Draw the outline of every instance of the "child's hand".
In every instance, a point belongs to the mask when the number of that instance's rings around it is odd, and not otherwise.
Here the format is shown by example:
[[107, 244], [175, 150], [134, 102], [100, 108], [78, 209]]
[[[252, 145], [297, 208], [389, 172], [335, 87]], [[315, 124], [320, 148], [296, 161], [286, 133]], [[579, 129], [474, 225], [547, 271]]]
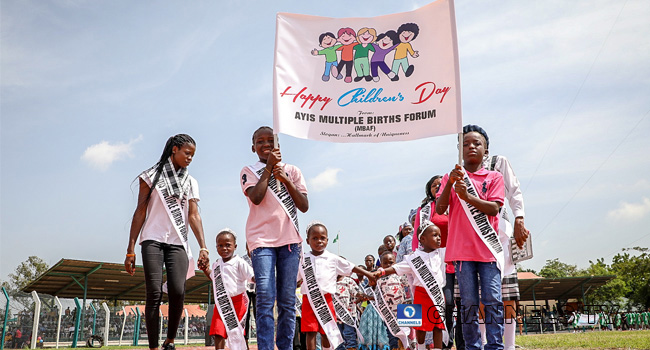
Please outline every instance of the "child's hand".
[[276, 179], [281, 182], [285, 184], [286, 184], [290, 181], [283, 167], [279, 166], [275, 166], [273, 169], [273, 174]]
[[449, 181], [453, 184], [457, 181], [461, 180], [464, 178], [464, 174], [460, 165], [456, 164], [454, 169], [450, 172], [449, 177]]
[[465, 183], [462, 179], [460, 181], [456, 181], [454, 185], [454, 190], [457, 194], [459, 198], [467, 202], [468, 198], [467, 187]]
[[279, 149], [278, 148], [274, 148], [269, 155], [268, 159], [267, 160], [267, 165], [272, 166], [270, 167], [274, 168], [276, 164], [280, 162], [282, 159], [281, 153]]
[[209, 265], [209, 258], [208, 254], [205, 250], [201, 250], [199, 254], [199, 257], [197, 261], [197, 266], [200, 270], [204, 271]]
[[316, 56], [318, 55], [318, 51], [317, 49], [313, 49], [311, 52], [312, 55]]

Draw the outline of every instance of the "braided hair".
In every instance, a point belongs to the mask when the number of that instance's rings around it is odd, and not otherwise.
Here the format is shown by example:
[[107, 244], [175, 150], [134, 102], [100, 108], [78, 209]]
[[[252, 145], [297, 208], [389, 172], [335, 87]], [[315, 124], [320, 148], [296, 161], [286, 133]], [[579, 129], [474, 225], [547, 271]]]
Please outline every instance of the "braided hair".
[[186, 134], [178, 134], [169, 138], [166, 143], [160, 158], [154, 167], [155, 167], [155, 175], [152, 180], [152, 184], [147, 195], [146, 202], [148, 202], [155, 187], [161, 176], [164, 166], [164, 165], [171, 156], [172, 155], [173, 147], [181, 148], [184, 144], [188, 143], [196, 146], [195, 140], [190, 136]]
[[430, 202], [435, 202], [435, 196], [436, 195], [431, 192], [431, 186], [436, 179], [440, 179], [443, 177], [440, 175], [435, 175], [426, 183], [425, 188], [425, 192], [426, 196], [422, 201], [421, 207], [423, 207]]
[[255, 130], [252, 136], [252, 143], [255, 144], [255, 138], [257, 133], [263, 130], [268, 130], [272, 132], [270, 133], [273, 133], [273, 129], [271, 127], [267, 126], [262, 126]]

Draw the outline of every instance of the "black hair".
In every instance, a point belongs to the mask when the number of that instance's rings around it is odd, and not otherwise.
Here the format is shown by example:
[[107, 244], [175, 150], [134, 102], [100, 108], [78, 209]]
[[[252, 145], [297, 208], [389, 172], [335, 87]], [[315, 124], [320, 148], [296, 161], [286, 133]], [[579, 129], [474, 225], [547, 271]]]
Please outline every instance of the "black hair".
[[476, 132], [483, 136], [486, 142], [485, 149], [489, 149], [489, 138], [485, 130], [479, 126], [478, 125], [474, 125], [468, 124], [463, 127], [463, 135], [464, 135], [470, 132]]
[[323, 40], [326, 36], [329, 36], [333, 38], [334, 39], [336, 39], [336, 37], [333, 33], [329, 32], [324, 32], [326, 33], [322, 33], [319, 37], [319, 44], [321, 44]]
[[307, 234], [307, 239], [309, 238], [310, 232], [312, 228], [316, 226], [320, 226], [324, 228], [326, 231], [327, 233], [327, 229], [326, 226], [322, 223], [318, 222], [316, 223], [310, 224], [307, 229], [306, 236]]
[[145, 202], [148, 202], [154, 189], [156, 185], [159, 180], [163, 170], [164, 165], [171, 156], [172, 155], [173, 147], [181, 148], [184, 144], [188, 143], [196, 146], [195, 140], [190, 136], [186, 134], [178, 134], [169, 138], [166, 143], [160, 158], [155, 167], [155, 174]]
[[257, 130], [256, 129], [252, 135], [252, 143], [255, 144], [255, 138], [257, 133], [263, 130], [268, 130], [272, 132], [270, 133], [273, 133], [273, 129], [271, 127], [267, 126], [261, 126]]
[[393, 43], [393, 44], [398, 43], [400, 42], [399, 37], [399, 36], [394, 30], [390, 30], [386, 32], [378, 35], [376, 40], [377, 42], [384, 38], [386, 36], [387, 36], [392, 39]]
[[441, 179], [443, 177], [440, 175], [436, 175], [427, 181], [427, 182], [425, 186], [425, 191], [426, 197], [423, 199], [421, 207], [425, 205], [430, 202], [435, 202], [435, 196], [436, 195], [431, 192], [431, 186], [433, 182], [437, 179]]
[[366, 255], [364, 258], [364, 262], [366, 258], [369, 257], [371, 257], [374, 261], [374, 255], [370, 254]]
[[385, 256], [389, 255], [389, 254], [394, 256], [394, 253], [389, 251], [385, 251], [387, 252], [383, 252], [380, 257], [380, 262], [384, 263], [383, 262], [383, 260]]
[[397, 31], [398, 37], [402, 32], [407, 31], [413, 32], [414, 35], [412, 40], [413, 40], [418, 37], [419, 31], [419, 27], [417, 24], [413, 23], [407, 23], [400, 25], [400, 26]]
[[236, 240], [236, 236], [232, 231], [228, 230], [221, 230], [216, 236], [216, 240], [220, 239], [219, 238], [219, 237], [229, 235], [233, 238], [233, 240], [235, 243], [236, 245], [237, 238]]

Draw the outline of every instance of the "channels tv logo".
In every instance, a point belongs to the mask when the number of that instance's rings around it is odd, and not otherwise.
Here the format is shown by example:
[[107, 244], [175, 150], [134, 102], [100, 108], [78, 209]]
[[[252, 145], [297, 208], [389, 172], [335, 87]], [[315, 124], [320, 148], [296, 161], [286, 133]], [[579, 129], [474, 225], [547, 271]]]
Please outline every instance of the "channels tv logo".
[[398, 304], [397, 313], [397, 322], [399, 326], [410, 327], [417, 327], [422, 325], [422, 308], [420, 304]]

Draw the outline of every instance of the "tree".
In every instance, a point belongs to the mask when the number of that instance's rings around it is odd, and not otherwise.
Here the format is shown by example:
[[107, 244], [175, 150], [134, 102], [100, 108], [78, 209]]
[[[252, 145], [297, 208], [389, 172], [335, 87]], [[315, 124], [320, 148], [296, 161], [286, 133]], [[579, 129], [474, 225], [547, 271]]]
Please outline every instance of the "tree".
[[22, 305], [22, 309], [33, 309], [33, 302], [31, 296], [22, 293], [21, 290], [48, 270], [49, 268], [48, 264], [42, 259], [36, 256], [30, 256], [27, 260], [19, 264], [16, 268], [14, 272], [8, 275], [9, 279], [8, 281], [3, 281], [1, 286], [6, 289], [9, 294], [11, 299], [21, 305]]
[[49, 268], [48, 264], [42, 259], [36, 256], [30, 256], [27, 260], [19, 264], [16, 268], [14, 272], [8, 275], [9, 281], [2, 282], [2, 286], [11, 291], [19, 291], [30, 283], [38, 278], [42, 274], [46, 272]]
[[[626, 303], [625, 295], [629, 292], [629, 288], [625, 281], [618, 276], [617, 276], [604, 285], [589, 293], [586, 297], [588, 301], [588, 304], [624, 307]], [[585, 275], [592, 276], [616, 275], [614, 270], [604, 262], [604, 258], [596, 259], [596, 262], [590, 261], [590, 266], [584, 271]]]
[[650, 308], [650, 254], [648, 248], [635, 247], [622, 250], [641, 253], [635, 256], [628, 253], [620, 253], [614, 256], [611, 268], [617, 278], [622, 280], [627, 286], [624, 296], [628, 298], [632, 307], [643, 307], [644, 311]]
[[546, 260], [546, 264], [542, 268], [539, 273], [540, 276], [547, 278], [575, 277], [581, 275], [582, 271], [578, 269], [577, 265], [572, 265], [561, 262], [558, 258], [550, 260]]

